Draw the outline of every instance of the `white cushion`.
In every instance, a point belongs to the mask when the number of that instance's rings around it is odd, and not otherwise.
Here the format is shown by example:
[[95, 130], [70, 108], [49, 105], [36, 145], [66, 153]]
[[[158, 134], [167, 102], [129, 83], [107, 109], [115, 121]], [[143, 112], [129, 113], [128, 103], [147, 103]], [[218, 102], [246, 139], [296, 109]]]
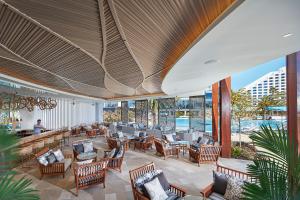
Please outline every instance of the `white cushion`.
[[149, 195], [151, 200], [165, 200], [169, 197], [168, 196], [161, 185], [157, 177], [151, 181], [144, 184], [145, 187]]
[[37, 158], [37, 159], [39, 163], [45, 166], [49, 165], [48, 164], [48, 160], [47, 162], [46, 156], [43, 156], [43, 155]]
[[84, 149], [84, 153], [91, 152], [93, 151], [93, 143], [91, 142], [85, 142], [83, 143]]
[[172, 134], [167, 134], [165, 135], [167, 140], [170, 142], [174, 142], [174, 138], [173, 138]]
[[110, 151], [112, 152], [110, 152], [108, 157], [113, 158], [113, 157], [116, 152], [116, 148], [115, 148]]
[[79, 165], [89, 164], [93, 162], [93, 159], [89, 159], [91, 160], [88, 160], [77, 162], [78, 166]]
[[135, 131], [134, 134], [135, 137], [139, 137], [139, 131]]
[[124, 136], [123, 132], [118, 132], [118, 138], [123, 138]]
[[59, 162], [63, 160], [64, 160], [64, 156], [61, 150], [59, 148], [58, 150], [53, 152], [57, 161]]
[[54, 151], [50, 150], [49, 151], [42, 155], [37, 158], [38, 162], [43, 165], [46, 166], [49, 164], [48, 159], [47, 161], [47, 156], [48, 156]]
[[204, 144], [205, 145], [209, 142], [209, 138], [204, 136], [205, 137], [202, 137], [199, 143], [200, 144]]

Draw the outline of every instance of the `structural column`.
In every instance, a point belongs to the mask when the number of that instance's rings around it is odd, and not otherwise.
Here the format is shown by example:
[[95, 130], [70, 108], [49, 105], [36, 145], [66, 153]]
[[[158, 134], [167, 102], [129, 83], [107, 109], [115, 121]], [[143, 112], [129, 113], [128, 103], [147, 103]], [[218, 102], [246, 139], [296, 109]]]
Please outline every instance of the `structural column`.
[[288, 133], [290, 138], [298, 144], [298, 151], [300, 154], [300, 51], [295, 53], [294, 53], [287, 56], [287, 109], [287, 113]]
[[219, 83], [217, 82], [212, 85], [212, 136], [214, 141], [219, 141], [219, 131], [218, 133], [219, 125]]
[[231, 78], [229, 77], [220, 81], [220, 143], [221, 141], [222, 149], [221, 156], [226, 158], [230, 158], [231, 156]]

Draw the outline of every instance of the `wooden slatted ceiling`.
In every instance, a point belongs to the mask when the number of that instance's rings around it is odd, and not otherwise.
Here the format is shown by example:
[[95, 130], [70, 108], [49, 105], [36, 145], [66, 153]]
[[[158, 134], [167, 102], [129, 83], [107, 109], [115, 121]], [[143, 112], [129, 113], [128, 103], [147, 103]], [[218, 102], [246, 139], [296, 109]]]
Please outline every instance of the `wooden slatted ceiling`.
[[64, 90], [72, 90], [72, 88], [63, 80], [54, 75], [51, 74], [45, 71], [20, 63], [0, 57], [0, 69], [1, 73], [3, 73], [7, 75], [12, 75], [18, 78], [21, 78], [26, 77], [26, 79], [32, 81], [36, 81], [43, 85], [44, 86], [49, 86], [53, 88], [58, 88]]
[[[166, 70], [173, 66], [177, 60], [190, 46], [208, 26], [232, 4], [235, 0], [190, 0], [186, 1], [180, 0], [165, 1], [149, 0], [129, 0], [125, 1], [119, 0], [114, 0], [117, 14], [124, 31], [127, 40], [136, 57], [140, 62], [146, 77], [166, 69]], [[151, 78], [156, 81], [145, 84], [147, 90], [153, 91], [155, 86], [156, 90], [160, 90], [162, 76], [158, 82], [158, 78]], [[159, 77], [160, 73], [154, 76]]]
[[19, 62], [29, 65], [31, 64], [29, 63], [25, 60], [17, 56], [10, 52], [6, 49], [4, 47], [0, 46], [0, 56], [4, 58], [7, 58], [11, 60], [15, 60], [15, 61]]
[[98, 87], [88, 85], [73, 81], [67, 80], [66, 80], [75, 90], [85, 95], [89, 95], [93, 94], [93, 96], [98, 97], [112, 98], [113, 97], [117, 95], [111, 92], [106, 89]]
[[17, 13], [6, 6], [0, 3], [0, 43], [12, 51], [34, 64], [63, 77], [95, 86], [104, 87], [104, 71], [98, 63], [79, 49], [73, 46], [57, 36], [53, 34]]
[[[164, 76], [177, 61], [192, 45], [208, 27], [230, 7], [241, 0], [111, 0], [58, 0], [6, 0], [8, 7], [3, 0], [0, 3], [0, 43], [27, 61], [63, 78], [71, 85], [74, 91], [85, 95], [117, 98], [126, 95], [147, 95], [151, 93], [161, 93], [161, 83]], [[115, 83], [115, 86], [108, 86], [104, 83]], [[104, 81], [104, 77], [110, 77], [111, 81]], [[20, 14], [19, 11], [24, 13], [25, 15]], [[19, 10], [15, 11], [13, 7]]]
[[103, 49], [103, 41], [101, 28], [101, 24], [99, 16], [99, 7], [97, 1], [93, 0], [46, 0], [6, 0], [6, 2], [12, 5], [17, 8], [21, 8], [21, 11], [62, 36], [73, 42], [90, 53], [99, 60], [102, 56]]
[[127, 48], [121, 36], [108, 4], [107, 0], [104, 0], [103, 3], [105, 20], [106, 40], [107, 49], [105, 58], [104, 63], [105, 67], [110, 75], [114, 78], [120, 82], [133, 88], [137, 87], [142, 83], [143, 79], [143, 75], [139, 67]]

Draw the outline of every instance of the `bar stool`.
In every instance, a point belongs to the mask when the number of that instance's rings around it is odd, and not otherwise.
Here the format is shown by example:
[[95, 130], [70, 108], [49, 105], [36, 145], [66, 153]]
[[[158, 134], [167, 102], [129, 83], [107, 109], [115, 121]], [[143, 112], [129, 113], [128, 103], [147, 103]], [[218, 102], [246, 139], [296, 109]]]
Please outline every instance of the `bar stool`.
[[43, 147], [44, 149], [45, 143], [43, 139], [41, 139], [36, 141], [33, 143], [33, 152], [35, 153], [39, 152]]
[[45, 147], [49, 147], [51, 150], [53, 148], [54, 140], [54, 136], [49, 136], [51, 137], [48, 137], [44, 139]]
[[71, 135], [70, 131], [66, 131], [68, 132], [64, 132], [63, 134], [64, 146], [66, 142], [66, 138], [68, 140], [68, 144], [69, 146], [70, 135]]
[[21, 167], [23, 168], [28, 167], [32, 167], [28, 165], [29, 166], [24, 166], [24, 163], [28, 161], [27, 160], [31, 158], [32, 155], [33, 157], [33, 146], [32, 144], [28, 144], [30, 145], [22, 146], [20, 147], [19, 152], [18, 152], [21, 159]]
[[57, 142], [60, 147], [60, 150], [62, 148], [63, 140], [63, 133], [58, 133], [58, 134], [54, 136], [55, 146], [56, 146]]

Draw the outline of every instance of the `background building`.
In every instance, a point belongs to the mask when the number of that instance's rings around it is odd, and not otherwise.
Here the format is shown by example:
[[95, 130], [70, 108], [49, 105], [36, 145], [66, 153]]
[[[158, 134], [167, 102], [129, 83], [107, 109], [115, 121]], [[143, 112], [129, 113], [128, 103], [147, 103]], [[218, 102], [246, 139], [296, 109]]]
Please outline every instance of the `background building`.
[[256, 80], [244, 87], [245, 89], [251, 96], [253, 104], [255, 104], [264, 96], [271, 94], [271, 89], [274, 88], [278, 90], [276, 91], [282, 92], [286, 91], [286, 67], [282, 67], [275, 71], [270, 72], [266, 74], [260, 78]]

